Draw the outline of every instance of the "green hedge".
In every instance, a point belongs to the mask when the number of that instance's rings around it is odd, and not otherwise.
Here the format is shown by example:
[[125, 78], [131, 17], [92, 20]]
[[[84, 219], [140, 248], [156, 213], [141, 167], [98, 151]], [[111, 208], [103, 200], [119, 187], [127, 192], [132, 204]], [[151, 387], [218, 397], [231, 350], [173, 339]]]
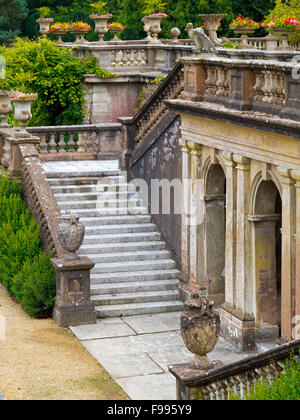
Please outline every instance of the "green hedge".
[[[290, 400], [300, 400], [300, 362], [293, 355], [290, 360], [286, 364], [285, 370], [281, 374], [277, 379], [272, 382], [268, 379], [263, 380], [257, 383], [250, 391], [246, 396], [246, 400], [277, 400], [281, 400], [285, 401]], [[240, 396], [236, 395], [231, 395], [229, 400], [241, 400]]]
[[50, 316], [54, 304], [56, 292], [56, 284], [55, 273], [50, 261], [50, 257], [46, 255], [41, 246], [40, 235], [40, 228], [36, 223], [22, 199], [21, 188], [16, 180], [10, 181], [2, 169], [0, 177], [0, 281], [5, 287], [11, 295], [15, 297], [29, 315], [37, 318]]

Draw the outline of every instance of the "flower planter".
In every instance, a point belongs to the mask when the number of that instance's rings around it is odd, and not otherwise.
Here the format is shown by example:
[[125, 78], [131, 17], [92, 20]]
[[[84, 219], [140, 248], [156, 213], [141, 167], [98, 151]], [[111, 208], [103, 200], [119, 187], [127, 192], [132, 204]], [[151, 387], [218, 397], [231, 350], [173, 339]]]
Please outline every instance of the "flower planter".
[[40, 24], [40, 32], [43, 36], [45, 39], [49, 32], [50, 24], [55, 20], [52, 18], [41, 18], [36, 21]]
[[145, 41], [148, 41], [152, 43], [161, 43], [158, 38], [158, 35], [161, 31], [161, 21], [167, 17], [167, 15], [163, 14], [154, 14], [152, 15], [146, 16], [141, 20], [144, 24], [144, 30], [148, 35]]
[[280, 49], [283, 50], [292, 50], [292, 49], [289, 44], [288, 39], [289, 35], [290, 35], [294, 32], [293, 30], [289, 30], [282, 27], [272, 27], [268, 28], [268, 31], [272, 33], [275, 37], [280, 38], [281, 38], [281, 45]]
[[218, 39], [217, 34], [218, 29], [223, 18], [224, 18], [228, 15], [226, 14], [200, 14], [199, 16], [201, 17], [206, 25], [206, 29], [208, 30], [210, 39], [215, 46], [220, 46], [222, 45], [222, 41]]
[[12, 101], [15, 106], [15, 111], [14, 118], [19, 122], [21, 129], [19, 130], [24, 131], [28, 121], [32, 118], [31, 109], [32, 103], [37, 99], [37, 95], [33, 94], [27, 95], [23, 94], [25, 95], [19, 95], [12, 97]]
[[65, 42], [62, 39], [62, 37], [66, 35], [69, 32], [66, 30], [55, 30], [52, 32], [50, 33], [54, 33], [53, 34], [58, 36], [58, 40], [57, 42], [58, 44], [62, 44]]
[[95, 24], [95, 32], [98, 34], [99, 38], [99, 43], [104, 43], [104, 41], [103, 39], [105, 35], [108, 31], [107, 25], [108, 21], [112, 18], [112, 14], [102, 15], [93, 14], [89, 17], [94, 20]]
[[76, 30], [74, 29], [70, 29], [70, 33], [75, 35], [76, 39], [75, 42], [76, 44], [80, 44], [88, 42], [85, 38], [85, 35], [91, 31], [87, 29]]
[[10, 94], [9, 92], [0, 92], [0, 116], [2, 119], [0, 126], [1, 128], [10, 127], [10, 126], [7, 122], [7, 118], [10, 112], [12, 112], [12, 108]]
[[243, 27], [231, 27], [235, 34], [240, 35], [241, 35], [241, 39], [242, 43], [240, 47], [241, 48], [250, 49], [254, 47], [248, 45], [248, 35], [253, 34], [254, 34], [256, 30], [257, 29], [245, 26]]

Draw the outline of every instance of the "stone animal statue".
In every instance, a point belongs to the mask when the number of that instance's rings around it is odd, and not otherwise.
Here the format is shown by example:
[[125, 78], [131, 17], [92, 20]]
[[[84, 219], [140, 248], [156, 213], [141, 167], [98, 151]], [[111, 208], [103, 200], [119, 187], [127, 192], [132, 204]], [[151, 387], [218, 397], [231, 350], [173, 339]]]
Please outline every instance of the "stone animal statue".
[[192, 23], [188, 23], [186, 27], [186, 32], [187, 32], [190, 39], [194, 41], [195, 44], [197, 49], [195, 53], [197, 54], [206, 53], [210, 53], [217, 54], [217, 51], [215, 47], [211, 41], [205, 33], [203, 29], [199, 27], [194, 29]]

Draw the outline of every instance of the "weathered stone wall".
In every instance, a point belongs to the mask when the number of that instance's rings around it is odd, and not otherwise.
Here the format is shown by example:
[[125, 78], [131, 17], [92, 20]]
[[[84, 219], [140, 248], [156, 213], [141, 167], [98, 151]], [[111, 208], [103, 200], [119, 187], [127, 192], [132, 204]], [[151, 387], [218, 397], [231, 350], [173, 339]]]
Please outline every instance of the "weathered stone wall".
[[[150, 206], [155, 204], [151, 196], [151, 181], [156, 180], [160, 181], [165, 180], [171, 182], [177, 179], [181, 181], [181, 154], [179, 140], [181, 136], [180, 127], [181, 119], [173, 113], [169, 113], [135, 151], [132, 161], [131, 171], [134, 178], [145, 180], [148, 184], [148, 201]], [[181, 208], [175, 208], [176, 203], [171, 198], [171, 214], [154, 214], [153, 216], [165, 238], [168, 246], [180, 267], [181, 264]], [[177, 196], [178, 201], [182, 203], [182, 197]], [[163, 193], [164, 200], [166, 198], [165, 193]]]

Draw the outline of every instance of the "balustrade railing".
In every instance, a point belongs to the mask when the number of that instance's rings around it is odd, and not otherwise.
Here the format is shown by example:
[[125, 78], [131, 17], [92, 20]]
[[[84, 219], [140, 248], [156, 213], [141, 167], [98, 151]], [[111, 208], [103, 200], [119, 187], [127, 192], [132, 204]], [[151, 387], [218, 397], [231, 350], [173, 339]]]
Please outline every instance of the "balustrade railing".
[[101, 123], [103, 124], [70, 126], [36, 127], [29, 127], [28, 130], [31, 134], [38, 136], [40, 139], [40, 143], [38, 146], [38, 150], [40, 154], [50, 154], [79, 152], [97, 153], [101, 151], [101, 143], [109, 139], [113, 142], [115, 138], [120, 136], [121, 132], [121, 124], [115, 123]]
[[270, 351], [256, 355], [233, 364], [228, 365], [209, 371], [205, 373], [191, 369], [190, 365], [186, 364], [170, 366], [169, 370], [177, 379], [177, 400], [192, 399], [215, 400], [228, 400], [231, 395], [235, 395], [244, 400], [248, 392], [255, 387], [258, 382], [266, 379], [272, 383], [281, 373], [285, 368], [287, 363], [292, 355], [299, 361], [300, 340], [283, 345]]

